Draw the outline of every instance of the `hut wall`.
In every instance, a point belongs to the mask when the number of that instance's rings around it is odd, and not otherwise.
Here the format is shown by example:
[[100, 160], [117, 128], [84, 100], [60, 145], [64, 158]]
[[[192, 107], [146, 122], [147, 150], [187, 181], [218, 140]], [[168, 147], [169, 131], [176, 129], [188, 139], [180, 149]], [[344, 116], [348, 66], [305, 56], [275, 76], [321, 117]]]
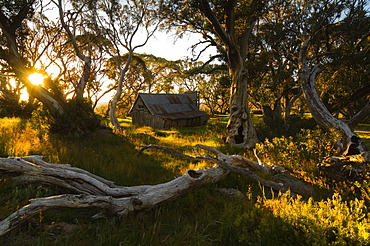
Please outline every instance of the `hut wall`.
[[133, 111], [132, 114], [132, 122], [133, 124], [141, 126], [145, 126], [145, 125], [160, 129], [169, 129], [173, 127], [175, 128], [178, 127], [191, 127], [196, 126], [205, 125], [208, 119], [209, 118], [203, 117], [197, 117], [186, 119], [179, 119], [173, 120], [164, 118], [157, 115], [151, 115], [149, 111], [147, 110], [144, 110], [140, 111]]
[[176, 128], [179, 127], [192, 127], [196, 126], [205, 125], [208, 119], [209, 118], [199, 117], [193, 117], [195, 118], [181, 119], [172, 120], [170, 119], [164, 119], [162, 122], [164, 123], [162, 129], [168, 129], [172, 127]]
[[136, 125], [142, 126], [146, 124], [148, 117], [152, 116], [151, 115], [149, 111], [140, 97], [137, 102], [134, 105], [131, 113], [132, 119], [132, 123]]

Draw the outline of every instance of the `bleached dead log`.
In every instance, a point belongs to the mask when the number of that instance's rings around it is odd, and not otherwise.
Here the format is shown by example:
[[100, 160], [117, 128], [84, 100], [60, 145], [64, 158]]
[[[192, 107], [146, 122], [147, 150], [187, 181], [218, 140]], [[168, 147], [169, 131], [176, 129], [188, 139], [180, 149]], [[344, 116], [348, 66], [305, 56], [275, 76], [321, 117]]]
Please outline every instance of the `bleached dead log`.
[[[48, 163], [44, 163], [40, 157], [36, 157], [37, 161], [40, 165], [28, 161], [35, 159], [32, 157], [25, 158], [5, 158], [0, 159], [0, 170], [7, 172], [19, 174], [27, 179], [37, 180], [41, 182], [51, 184], [65, 188], [71, 188], [67, 183], [72, 181], [74, 185], [84, 183], [88, 188], [83, 189], [79, 188], [70, 190], [80, 192], [84, 195], [79, 195], [67, 194], [45, 198], [33, 199], [30, 204], [20, 209], [2, 221], [0, 223], [0, 236], [5, 234], [27, 219], [38, 214], [40, 210], [44, 211], [55, 208], [66, 207], [73, 208], [96, 207], [102, 209], [105, 214], [122, 216], [134, 211], [148, 210], [158, 205], [177, 198], [187, 193], [191, 190], [202, 185], [217, 182], [229, 172], [221, 167], [207, 169], [189, 170], [183, 175], [169, 182], [151, 186], [123, 187], [108, 187], [112, 185], [109, 181], [101, 180], [94, 180], [93, 175], [83, 170], [77, 168], [73, 168], [68, 165], [60, 165]], [[117, 196], [106, 195], [102, 195], [103, 191], [114, 194]], [[104, 214], [97, 214], [96, 219]], [[36, 178], [35, 175], [40, 175], [40, 178]], [[99, 193], [93, 195], [93, 191]], [[77, 179], [73, 182], [73, 177]]]
[[46, 198], [32, 199], [30, 204], [21, 208], [0, 222], [0, 237], [18, 226], [23, 222], [28, 220], [28, 219], [38, 215], [41, 211], [45, 211], [54, 208], [62, 208], [60, 207], [75, 208], [98, 207], [104, 209], [114, 210], [115, 207], [117, 209], [124, 204], [119, 203], [120, 199], [112, 199], [112, 197], [103, 196], [81, 195], [64, 194], [64, 195], [48, 197]]
[[[39, 214], [40, 212], [55, 208], [67, 207], [68, 208], [79, 208], [94, 207], [102, 209], [105, 214], [122, 216], [134, 211], [148, 210], [160, 204], [174, 199], [187, 193], [192, 189], [208, 183], [217, 182], [227, 174], [227, 170], [220, 168], [213, 168], [205, 170], [189, 170], [182, 176], [167, 183], [151, 186], [140, 194], [128, 197], [116, 198], [111, 196], [91, 195], [81, 195], [67, 194], [45, 198], [33, 199], [30, 204], [18, 210], [0, 222], [0, 236], [5, 234], [18, 226], [24, 221]], [[135, 189], [137, 187], [121, 187], [126, 190], [131, 188]], [[94, 216], [96, 219], [104, 214], [101, 213]]]
[[0, 171], [16, 174], [18, 179], [31, 182], [36, 182], [53, 185], [66, 189], [74, 193], [80, 194], [101, 195], [116, 197], [124, 197], [139, 194], [145, 191], [150, 186], [138, 186], [130, 188], [117, 186], [112, 182], [90, 173], [82, 169], [72, 167], [68, 164], [54, 164], [46, 162], [39, 156], [29, 156], [31, 157], [15, 158], [9, 158], [1, 159], [0, 164]]
[[[142, 146], [142, 151], [146, 149], [152, 148], [165, 150], [186, 159], [205, 160], [211, 161], [228, 170], [248, 177], [255, 181], [276, 191], [284, 193], [290, 190], [292, 194], [299, 194], [307, 197], [314, 195], [314, 190], [312, 186], [300, 181], [292, 176], [290, 174], [285, 168], [271, 163], [256, 162], [240, 156], [226, 155], [217, 149], [213, 147], [198, 144], [196, 147], [209, 151], [217, 155], [217, 158], [206, 155], [207, 156], [196, 157], [188, 156], [172, 149], [160, 146]], [[255, 173], [262, 173], [270, 177], [270, 180], [263, 179]]]
[[[41, 211], [63, 207], [75, 208], [94, 207], [99, 208], [104, 212], [97, 214], [94, 218], [106, 215], [122, 216], [135, 211], [148, 210], [158, 205], [175, 199], [202, 185], [217, 182], [223, 178], [231, 171], [246, 175], [256, 181], [277, 191], [285, 192], [290, 189], [295, 193], [312, 196], [313, 188], [293, 178], [283, 167], [255, 162], [239, 156], [229, 156], [212, 147], [201, 145], [195, 146], [218, 155], [216, 158], [208, 155], [197, 157], [189, 156], [168, 148], [157, 146], [142, 146], [140, 153], [149, 148], [153, 148], [167, 150], [184, 158], [195, 160], [207, 160], [219, 165], [208, 169], [187, 170], [184, 175], [166, 183], [149, 186], [122, 187], [100, 177], [78, 168], [72, 167], [67, 164], [56, 164], [48, 163], [38, 156], [18, 158], [0, 158], [0, 171], [11, 174], [19, 179], [58, 186], [78, 194], [66, 194], [45, 198], [33, 199], [30, 204], [18, 210], [0, 222], [0, 237], [16, 227], [28, 218], [37, 215]], [[268, 180], [262, 178], [257, 175], [258, 171], [270, 175], [272, 179]]]

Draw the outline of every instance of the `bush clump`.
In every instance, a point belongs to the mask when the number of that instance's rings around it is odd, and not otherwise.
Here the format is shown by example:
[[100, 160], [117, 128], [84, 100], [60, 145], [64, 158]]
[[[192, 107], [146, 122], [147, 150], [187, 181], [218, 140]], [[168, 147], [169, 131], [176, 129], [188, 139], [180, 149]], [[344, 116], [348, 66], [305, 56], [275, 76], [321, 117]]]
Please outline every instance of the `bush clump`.
[[355, 199], [348, 202], [342, 200], [342, 197], [336, 193], [332, 197], [322, 201], [316, 202], [311, 198], [306, 202], [299, 199], [293, 198], [287, 195], [282, 196], [278, 199], [270, 199], [264, 201], [263, 206], [270, 209], [274, 215], [282, 219], [287, 223], [294, 226], [295, 233], [298, 237], [304, 239], [304, 245], [368, 245], [370, 238], [370, 220], [367, 215], [368, 209], [365, 204], [364, 200]]
[[302, 162], [311, 160], [318, 163], [325, 158], [331, 156], [334, 152], [333, 143], [338, 136], [333, 133], [329, 134], [325, 133], [320, 129], [316, 129], [312, 130], [308, 129], [302, 129], [300, 133], [293, 137], [294, 136], [284, 137], [286, 136], [276, 137], [270, 140], [267, 139], [263, 142], [256, 145], [256, 148], [262, 157], [268, 161], [274, 162], [276, 164], [293, 169], [299, 166]]
[[90, 103], [85, 100], [76, 99], [72, 99], [67, 102], [64, 112], [62, 115], [56, 114], [54, 115], [49, 112], [43, 108], [38, 109], [40, 110], [35, 111], [32, 117], [32, 121], [39, 127], [46, 128], [52, 133], [56, 133], [68, 135], [72, 135], [81, 136], [87, 133], [91, 132], [100, 126], [100, 121], [98, 117], [93, 110]]

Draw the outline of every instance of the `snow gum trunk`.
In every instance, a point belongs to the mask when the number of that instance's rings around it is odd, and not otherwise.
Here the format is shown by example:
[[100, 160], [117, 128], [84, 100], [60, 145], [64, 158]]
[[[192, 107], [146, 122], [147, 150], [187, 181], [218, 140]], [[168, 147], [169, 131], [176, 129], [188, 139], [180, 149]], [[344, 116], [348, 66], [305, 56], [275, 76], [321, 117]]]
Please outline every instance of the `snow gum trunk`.
[[259, 142], [256, 131], [254, 127], [251, 114], [248, 105], [248, 99], [247, 88], [248, 76], [246, 67], [245, 63], [238, 53], [239, 52], [229, 52], [229, 65], [230, 63], [229, 73], [232, 80], [231, 94], [230, 107], [230, 116], [229, 121], [227, 126], [228, 130], [227, 139], [226, 138], [227, 143], [231, 145], [236, 147], [247, 148], [253, 147], [257, 142]]

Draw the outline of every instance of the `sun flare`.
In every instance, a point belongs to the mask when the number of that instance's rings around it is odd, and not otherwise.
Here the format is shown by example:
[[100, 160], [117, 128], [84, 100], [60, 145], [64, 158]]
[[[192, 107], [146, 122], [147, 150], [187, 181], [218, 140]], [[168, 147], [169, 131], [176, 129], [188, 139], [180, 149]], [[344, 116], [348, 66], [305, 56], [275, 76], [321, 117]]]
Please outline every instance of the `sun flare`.
[[35, 85], [42, 85], [44, 80], [44, 76], [42, 74], [36, 73], [34, 73], [30, 75], [29, 76], [28, 78], [31, 83]]

